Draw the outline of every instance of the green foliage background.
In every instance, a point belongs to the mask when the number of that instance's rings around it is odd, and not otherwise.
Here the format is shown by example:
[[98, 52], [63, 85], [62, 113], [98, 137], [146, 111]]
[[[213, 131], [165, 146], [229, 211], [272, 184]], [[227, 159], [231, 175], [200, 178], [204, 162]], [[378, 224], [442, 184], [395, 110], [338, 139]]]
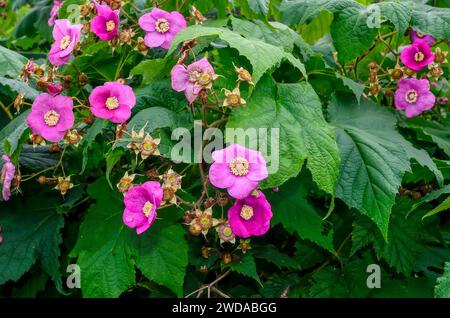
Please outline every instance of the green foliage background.
[[[450, 36], [450, 1], [381, 1], [374, 4], [382, 14], [381, 28], [369, 28], [366, 22], [372, 12], [371, 1], [337, 0], [207, 0], [163, 1], [160, 7], [169, 11], [179, 8], [186, 17], [192, 4], [209, 18], [203, 25], [193, 25], [178, 34], [169, 50], [151, 50], [145, 57], [128, 47], [117, 47], [113, 54], [107, 42], [87, 41], [80, 54], [61, 70], [74, 78], [68, 94], [82, 98], [94, 87], [121, 77], [130, 80], [138, 101], [128, 126], [138, 129], [148, 121], [145, 131], [162, 137], [161, 153], [170, 160], [170, 130], [177, 127], [191, 128], [198, 116], [188, 111], [184, 97], [170, 89], [170, 70], [176, 61], [179, 47], [183, 41], [196, 38], [195, 54], [209, 56], [220, 78], [215, 83], [220, 99], [224, 98], [221, 88], [233, 89], [235, 82], [233, 63], [251, 71], [256, 87], [240, 86], [247, 105], [229, 112], [225, 127], [280, 128], [280, 169], [261, 184], [275, 212], [270, 233], [251, 240], [252, 249], [245, 254], [230, 246], [219, 247], [214, 233], [209, 242], [189, 235], [181, 220], [187, 206], [162, 209], [154, 226], [140, 237], [122, 223], [122, 195], [113, 186], [131, 165], [134, 155], [127, 151], [124, 142], [111, 147], [115, 126], [100, 120], [84, 127], [84, 139], [79, 147], [67, 147], [63, 166], [76, 185], [63, 199], [51, 186], [43, 186], [32, 180], [22, 183], [21, 191], [8, 202], [0, 202], [0, 223], [3, 241], [0, 245], [0, 297], [184, 297], [230, 269], [230, 274], [217, 285], [224, 294], [239, 297], [450, 297], [450, 200], [450, 133], [447, 106], [414, 119], [407, 119], [392, 108], [392, 98], [384, 94], [368, 98], [363, 94], [370, 61], [384, 62], [392, 68], [396, 61], [385, 57], [379, 36], [395, 32], [390, 43], [396, 47], [410, 43], [405, 31], [411, 27], [442, 40], [440, 46], [445, 50]], [[45, 145], [33, 149], [28, 140], [29, 130], [24, 122], [30, 109], [25, 104], [17, 115], [10, 106], [19, 92], [30, 102], [40, 93], [34, 83], [27, 85], [17, 78], [22, 66], [31, 58], [39, 64], [45, 63], [52, 39], [47, 21], [52, 3], [47, 0], [8, 0], [0, 10], [0, 141], [0, 154], [8, 153], [24, 174], [29, 175], [55, 166], [60, 158]], [[197, 200], [202, 190], [197, 167], [182, 164], [173, 166], [176, 171], [186, 171], [180, 196], [189, 201]], [[74, 262], [81, 267], [82, 279], [81, 289], [70, 290], [65, 287], [66, 267]], [[366, 285], [368, 264], [381, 265], [381, 289], [369, 289]], [[137, 17], [152, 7], [152, 1], [124, 1], [124, 9]], [[84, 4], [83, 0], [66, 0], [60, 11], [60, 18], [67, 18], [69, 6]], [[75, 83], [80, 71], [88, 74], [89, 82], [84, 89]], [[218, 253], [232, 252], [235, 256], [230, 264], [225, 264]], [[201, 248], [205, 245], [214, 247], [208, 258], [202, 257]], [[446, 79], [449, 73], [448, 64], [444, 69]], [[415, 196], [404, 195], [406, 189]], [[153, 167], [151, 160], [145, 168]]]

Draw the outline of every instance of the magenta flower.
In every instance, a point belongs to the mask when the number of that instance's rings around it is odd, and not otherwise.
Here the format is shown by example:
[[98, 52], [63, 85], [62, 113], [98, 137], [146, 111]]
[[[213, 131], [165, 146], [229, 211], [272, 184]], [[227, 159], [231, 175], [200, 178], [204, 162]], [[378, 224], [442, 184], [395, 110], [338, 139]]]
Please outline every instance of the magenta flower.
[[410, 38], [412, 43], [414, 43], [418, 40], [422, 40], [428, 44], [430, 46], [434, 45], [435, 41], [435, 39], [433, 36], [426, 34], [413, 30], [412, 30], [410, 34]]
[[405, 110], [406, 117], [410, 118], [418, 115], [425, 111], [430, 109], [434, 106], [435, 102], [435, 96], [430, 91], [430, 85], [427, 79], [404, 78], [399, 80], [398, 84], [398, 88], [395, 93], [395, 107], [401, 110]]
[[62, 86], [61, 84], [53, 83], [48, 83], [47, 87], [47, 91], [50, 95], [55, 96], [60, 94], [62, 90]]
[[91, 112], [97, 117], [107, 119], [114, 123], [122, 123], [128, 120], [131, 115], [131, 109], [135, 106], [136, 102], [135, 94], [130, 86], [121, 84], [117, 82], [106, 82], [103, 86], [99, 86], [93, 89], [89, 97], [89, 101], [91, 106]]
[[258, 190], [256, 195], [251, 195], [241, 200], [237, 200], [234, 204], [228, 211], [228, 217], [231, 228], [235, 235], [242, 238], [247, 238], [251, 236], [260, 236], [265, 234], [270, 228], [270, 221], [272, 217], [272, 210], [270, 204], [267, 200], [262, 192]]
[[53, 6], [50, 12], [50, 17], [48, 20], [48, 24], [49, 26], [53, 26], [55, 23], [55, 22], [59, 15], [59, 10], [63, 3], [62, 1], [54, 0], [53, 1]]
[[267, 178], [268, 174], [266, 162], [261, 152], [246, 148], [237, 144], [232, 144], [226, 148], [214, 151], [212, 157], [214, 161], [209, 170], [209, 179], [212, 185], [218, 188], [226, 189], [231, 196], [237, 199], [242, 199], [248, 196], [258, 185], [258, 181]]
[[58, 142], [63, 138], [68, 130], [72, 128], [74, 123], [73, 104], [73, 100], [66, 96], [52, 96], [46, 93], [42, 93], [34, 100], [31, 112], [27, 118], [27, 122], [33, 133], [41, 136], [47, 140], [53, 142]]
[[179, 12], [175, 11], [170, 13], [154, 7], [150, 13], [145, 14], [139, 18], [139, 25], [146, 33], [144, 40], [145, 45], [152, 48], [160, 46], [165, 49], [169, 48], [176, 34], [187, 27], [185, 19]]
[[108, 41], [118, 36], [118, 28], [120, 24], [119, 15], [119, 10], [112, 10], [108, 5], [104, 4], [101, 5], [94, 1], [96, 8], [97, 12], [97, 16], [91, 20], [91, 28], [94, 33], [102, 40]]
[[55, 20], [55, 25], [53, 29], [53, 37], [55, 41], [52, 45], [48, 55], [50, 61], [52, 65], [57, 66], [63, 65], [69, 61], [70, 55], [74, 49], [76, 45], [80, 39], [80, 34], [82, 26], [81, 24], [73, 25], [66, 19]]
[[424, 68], [434, 60], [434, 55], [431, 50], [429, 46], [425, 41], [421, 40], [416, 40], [413, 44], [403, 49], [400, 55], [401, 61], [408, 67], [413, 70], [418, 71]]
[[171, 72], [171, 78], [172, 88], [176, 91], [180, 92], [184, 91], [186, 97], [190, 103], [194, 102], [197, 97], [199, 93], [203, 88], [207, 88], [211, 87], [212, 82], [215, 78], [214, 69], [205, 57], [195, 62], [186, 67], [178, 64], [174, 66]]
[[153, 223], [156, 217], [156, 211], [161, 203], [163, 195], [163, 190], [159, 183], [154, 181], [149, 181], [141, 185], [133, 187], [127, 191], [124, 197], [125, 209], [123, 215], [123, 221], [129, 228], [136, 228], [137, 235], [146, 231]]
[[2, 196], [4, 201], [8, 201], [10, 199], [11, 189], [12, 180], [13, 180], [15, 172], [15, 167], [13, 163], [11, 163], [10, 159], [7, 155], [3, 155], [2, 158], [4, 162], [1, 172], [0, 180], [0, 184], [2, 184]]

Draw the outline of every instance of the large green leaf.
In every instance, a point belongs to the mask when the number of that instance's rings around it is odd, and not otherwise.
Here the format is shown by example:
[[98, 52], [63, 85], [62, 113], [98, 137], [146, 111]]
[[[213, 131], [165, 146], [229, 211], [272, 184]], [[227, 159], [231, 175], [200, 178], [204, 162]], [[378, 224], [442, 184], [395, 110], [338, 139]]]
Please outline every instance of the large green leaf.
[[412, 203], [403, 197], [394, 207], [391, 220], [389, 227], [388, 242], [385, 241], [376, 227], [367, 217], [363, 216], [358, 217], [355, 222], [352, 234], [352, 253], [361, 248], [373, 242], [373, 244], [378, 257], [383, 259], [398, 272], [406, 275], [410, 275], [414, 267], [417, 258], [424, 247], [420, 237], [423, 227], [421, 220], [421, 213], [416, 212], [407, 217], [407, 215]]
[[343, 64], [347, 63], [358, 56], [370, 47], [373, 42], [378, 31], [378, 29], [369, 27], [368, 22], [370, 11], [365, 7], [360, 8], [358, 7], [352, 6], [340, 11], [336, 12], [330, 29], [332, 38], [338, 53], [338, 60]]
[[57, 213], [57, 200], [52, 196], [34, 196], [28, 195], [27, 200], [17, 199], [9, 203], [0, 202], [0, 224], [2, 228], [2, 233], [3, 241], [0, 245], [0, 286], [8, 281], [16, 281], [26, 273], [38, 259], [43, 270], [48, 273], [55, 283], [57, 288], [61, 291], [62, 287], [59, 258], [60, 254], [59, 246], [62, 241], [60, 231], [64, 224], [63, 216]]
[[296, 176], [299, 172], [305, 159], [307, 160], [306, 166], [311, 172], [314, 180], [320, 188], [329, 193], [333, 193], [334, 185], [337, 178], [339, 166], [339, 155], [332, 129], [324, 119], [320, 100], [310, 85], [304, 82], [296, 84], [277, 84], [267, 75], [257, 87], [254, 95], [246, 107], [235, 110], [230, 117], [226, 127], [233, 128], [268, 128], [274, 128], [279, 129], [279, 141], [272, 145], [268, 138], [268, 142], [273, 155], [274, 147], [279, 146], [279, 169], [270, 175], [262, 184], [266, 188], [280, 185], [290, 178]]
[[29, 99], [33, 99], [37, 97], [40, 93], [38, 91], [22, 81], [20, 81], [16, 79], [11, 79], [0, 76], [0, 87], [3, 86], [9, 87], [11, 90], [19, 94], [20, 93], [24, 94], [25, 97]]
[[302, 180], [306, 178], [296, 178], [289, 181], [281, 187], [279, 193], [268, 193], [267, 196], [272, 205], [272, 209], [274, 214], [272, 222], [273, 225], [281, 223], [285, 229], [291, 233], [297, 232], [300, 237], [311, 241], [332, 253], [335, 253], [333, 242], [333, 230], [325, 231], [324, 222], [316, 210], [310, 203], [307, 198], [309, 189], [307, 184]]
[[135, 232], [125, 226], [122, 220], [123, 207], [122, 196], [118, 191], [112, 191], [109, 187], [105, 178], [101, 178], [88, 187], [88, 195], [97, 202], [90, 206], [81, 225], [78, 239], [74, 248], [71, 252], [71, 256], [77, 257], [77, 263], [81, 269], [81, 287], [84, 297], [118, 297], [135, 283], [135, 261], [138, 249]]
[[412, 9], [410, 4], [404, 2], [396, 1], [386, 1], [388, 2], [383, 2], [376, 4], [379, 7], [381, 15], [389, 19], [396, 28], [399, 34], [403, 34], [408, 27], [411, 19]]
[[131, 75], [142, 75], [143, 79], [142, 80], [142, 85], [147, 85], [161, 79], [165, 75], [169, 72], [172, 67], [174, 63], [167, 59], [151, 59], [149, 60], [145, 60], [140, 63], [133, 68], [130, 72]]
[[[181, 43], [189, 39], [210, 36], [216, 36], [228, 43], [230, 47], [237, 49], [239, 53], [247, 58], [253, 67], [253, 82], [256, 84], [267, 71], [276, 67], [284, 60], [288, 59], [288, 56], [292, 57], [281, 48], [253, 38], [247, 39], [240, 35], [225, 28], [204, 27], [199, 25], [196, 25], [179, 32], [173, 41], [167, 55], [172, 54]], [[306, 73], [303, 64], [297, 59], [296, 67], [302, 66], [300, 70], [306, 78]]]
[[408, 4], [413, 8], [412, 12], [411, 23], [412, 27], [421, 32], [426, 34], [430, 34], [439, 39], [450, 39], [450, 9], [446, 8], [438, 8], [418, 3], [409, 2]]
[[2, 46], [0, 46], [0, 76], [7, 76], [13, 78], [17, 78], [21, 71], [22, 66], [27, 63], [27, 59], [21, 55], [17, 53]]
[[348, 206], [356, 208], [362, 213], [370, 217], [379, 227], [385, 238], [387, 237], [389, 218], [396, 194], [401, 184], [403, 174], [410, 169], [410, 164], [405, 151], [401, 146], [403, 138], [395, 129], [395, 116], [384, 108], [379, 107], [369, 100], [363, 100], [359, 106], [354, 98], [343, 95], [338, 95], [333, 97], [329, 110], [331, 122], [334, 126], [341, 158], [340, 172], [335, 192], [336, 196], [342, 199]]
[[231, 263], [230, 266], [231, 270], [247, 277], [251, 278], [255, 280], [259, 283], [261, 284], [260, 279], [257, 273], [256, 268], [256, 264], [253, 256], [249, 253], [242, 255], [240, 259], [236, 262]]
[[137, 259], [137, 265], [144, 275], [155, 282], [169, 288], [180, 298], [183, 294], [183, 286], [186, 273], [186, 267], [188, 263], [188, 246], [184, 236], [184, 230], [181, 225], [177, 224], [170, 225], [169, 224], [155, 224], [148, 233], [144, 233], [140, 241], [139, 256]]

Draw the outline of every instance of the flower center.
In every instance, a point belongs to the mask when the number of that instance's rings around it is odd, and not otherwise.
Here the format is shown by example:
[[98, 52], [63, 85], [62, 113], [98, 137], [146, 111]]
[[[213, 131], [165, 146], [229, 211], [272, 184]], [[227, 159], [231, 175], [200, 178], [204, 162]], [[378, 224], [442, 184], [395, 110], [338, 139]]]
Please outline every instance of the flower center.
[[105, 105], [109, 110], [113, 110], [118, 108], [119, 106], [119, 102], [117, 98], [115, 97], [110, 97], [106, 99]]
[[232, 236], [233, 233], [230, 227], [228, 227], [228, 226], [224, 228], [222, 232], [224, 236], [228, 237]]
[[166, 19], [162, 18], [159, 18], [155, 23], [155, 30], [160, 33], [165, 33], [169, 30], [170, 26], [170, 24]]
[[229, 164], [229, 167], [232, 173], [236, 176], [244, 176], [248, 174], [249, 170], [249, 163], [245, 158], [239, 157], [234, 158]]
[[421, 52], [417, 52], [416, 54], [415, 52], [414, 58], [416, 62], [421, 62], [423, 61], [425, 57], [423, 53]]
[[199, 218], [198, 221], [201, 226], [203, 230], [205, 230], [209, 229], [212, 225], [212, 218], [210, 216], [204, 215]]
[[60, 114], [53, 110], [49, 110], [51, 111], [46, 112], [44, 116], [44, 121], [47, 126], [52, 127], [57, 125], [59, 121], [60, 117]]
[[109, 32], [113, 31], [116, 27], [116, 25], [114, 21], [113, 20], [109, 20], [106, 24], [106, 31]]
[[198, 68], [193, 68], [193, 69], [189, 71], [188, 77], [188, 81], [192, 83], [194, 83], [198, 81], [200, 77], [201, 73], [201, 70]]
[[148, 218], [153, 208], [153, 204], [149, 201], [147, 201], [144, 205], [142, 210], [145, 216]]
[[231, 94], [226, 98], [228, 99], [228, 103], [232, 105], [239, 105], [240, 103], [240, 96], [236, 94]]
[[70, 37], [71, 36], [68, 35], [64, 36], [61, 40], [60, 45], [60, 49], [63, 50], [64, 50], [70, 45], [71, 41]]
[[206, 73], [201, 73], [198, 78], [198, 83], [203, 86], [206, 86], [211, 83], [212, 79], [212, 77], [210, 73], [208, 72], [204, 72]]
[[244, 205], [241, 209], [240, 215], [243, 219], [247, 221], [251, 219], [253, 217], [254, 213], [252, 206]]
[[418, 92], [416, 90], [412, 89], [410, 90], [408, 90], [405, 96], [405, 100], [409, 103], [415, 103], [417, 101], [418, 97]]

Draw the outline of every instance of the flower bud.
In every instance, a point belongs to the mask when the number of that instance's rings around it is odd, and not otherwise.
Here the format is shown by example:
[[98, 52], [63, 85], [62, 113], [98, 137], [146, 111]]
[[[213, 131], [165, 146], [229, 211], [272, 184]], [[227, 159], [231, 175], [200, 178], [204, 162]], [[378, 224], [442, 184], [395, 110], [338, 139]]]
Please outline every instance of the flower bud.
[[46, 184], [47, 180], [47, 178], [45, 176], [41, 175], [37, 180], [39, 184], [43, 185]]
[[225, 262], [223, 263], [227, 265], [231, 263], [232, 261], [232, 255], [229, 253], [223, 253], [222, 256], [222, 261]]
[[78, 85], [81, 87], [85, 86], [88, 82], [88, 76], [84, 73], [80, 73], [78, 77]]
[[189, 225], [189, 233], [194, 236], [199, 236], [202, 232], [202, 227], [196, 222], [194, 222]]

